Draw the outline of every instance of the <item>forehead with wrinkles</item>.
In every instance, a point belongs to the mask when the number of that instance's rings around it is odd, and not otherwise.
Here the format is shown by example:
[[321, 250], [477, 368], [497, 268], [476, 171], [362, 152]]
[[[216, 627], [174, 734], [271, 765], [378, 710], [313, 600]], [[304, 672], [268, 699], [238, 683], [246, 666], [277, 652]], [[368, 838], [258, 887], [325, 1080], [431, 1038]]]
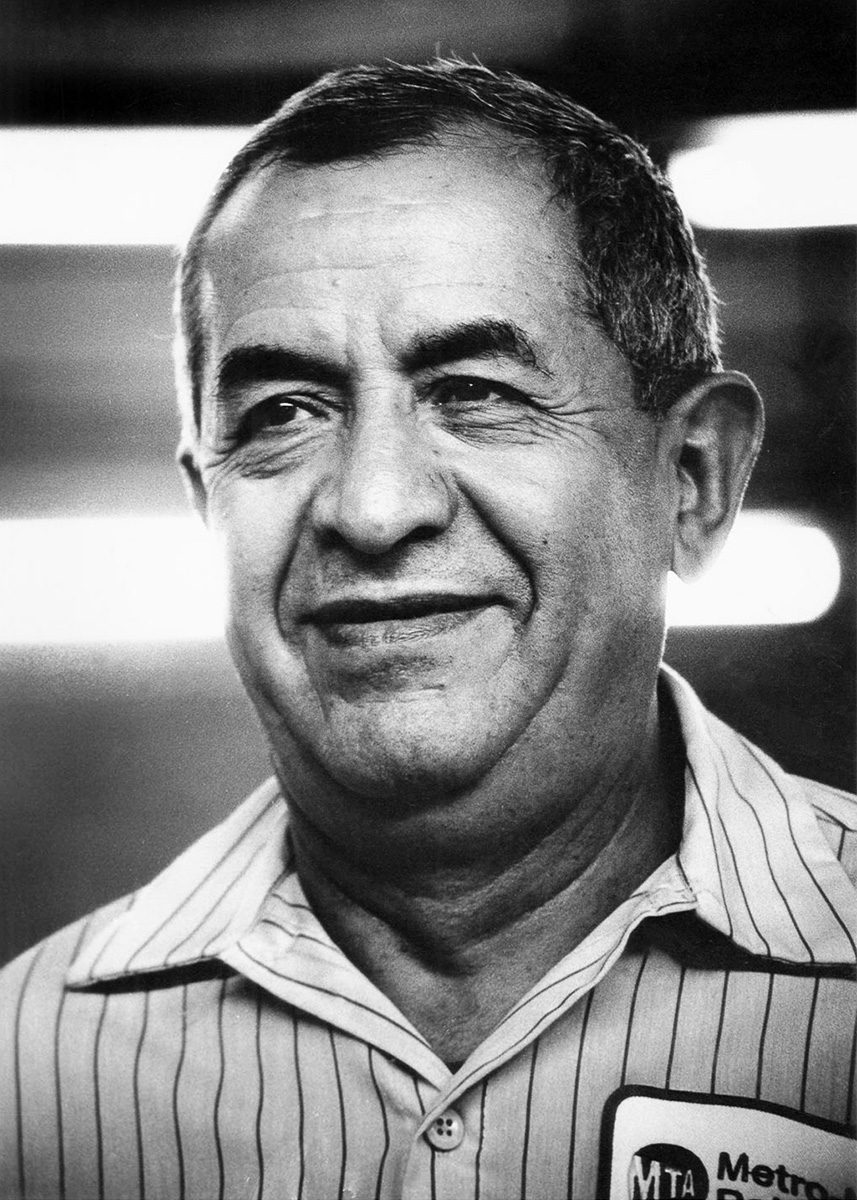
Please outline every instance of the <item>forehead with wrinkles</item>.
[[203, 275], [203, 308], [209, 332], [222, 338], [226, 316], [221, 300], [228, 296], [231, 321], [241, 312], [270, 310], [282, 309], [284, 301], [307, 310], [323, 295], [325, 304], [354, 304], [362, 285], [375, 302], [380, 279], [388, 306], [450, 304], [455, 296], [466, 309], [460, 317], [483, 316], [482, 305], [526, 304], [529, 312], [553, 305], [582, 309], [571, 215], [552, 201], [537, 161], [518, 147], [460, 137], [440, 145], [396, 152], [381, 158], [305, 168], [266, 167], [241, 185], [214, 222], [208, 236]]
[[[299, 225], [311, 222], [321, 227], [334, 220], [342, 231], [349, 217], [361, 223], [368, 213], [376, 213], [380, 232], [392, 231], [402, 220], [419, 227], [422, 238], [439, 242], [448, 230], [440, 219], [450, 201], [462, 207], [475, 223], [484, 222], [486, 234], [503, 216], [496, 201], [509, 211], [511, 226], [497, 231], [518, 237], [530, 232], [519, 224], [522, 212], [549, 228], [555, 241], [546, 251], [554, 259], [563, 247], [571, 266], [576, 252], [574, 220], [570, 212], [554, 202], [540, 161], [534, 153], [506, 139], [462, 133], [429, 146], [399, 149], [372, 160], [361, 159], [309, 167], [272, 164], [262, 167], [241, 184], [212, 223], [206, 238], [205, 264], [210, 269], [230, 254], [240, 261], [253, 256], [260, 232], [273, 220], [284, 230], [288, 219], [294, 220], [294, 242], [289, 251], [299, 251]], [[376, 262], [382, 242], [366, 246], [366, 265]], [[361, 248], [352, 244], [348, 249], [353, 253]]]

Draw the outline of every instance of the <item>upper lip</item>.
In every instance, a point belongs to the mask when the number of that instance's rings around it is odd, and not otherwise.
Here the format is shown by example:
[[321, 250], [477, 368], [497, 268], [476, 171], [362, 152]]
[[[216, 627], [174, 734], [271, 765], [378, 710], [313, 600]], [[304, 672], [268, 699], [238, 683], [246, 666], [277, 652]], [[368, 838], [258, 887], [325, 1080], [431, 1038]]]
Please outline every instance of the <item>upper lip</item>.
[[346, 597], [324, 602], [312, 607], [304, 619], [317, 624], [344, 624], [415, 618], [438, 613], [463, 611], [482, 607], [497, 602], [497, 598], [492, 596], [442, 592], [416, 592], [383, 597]]

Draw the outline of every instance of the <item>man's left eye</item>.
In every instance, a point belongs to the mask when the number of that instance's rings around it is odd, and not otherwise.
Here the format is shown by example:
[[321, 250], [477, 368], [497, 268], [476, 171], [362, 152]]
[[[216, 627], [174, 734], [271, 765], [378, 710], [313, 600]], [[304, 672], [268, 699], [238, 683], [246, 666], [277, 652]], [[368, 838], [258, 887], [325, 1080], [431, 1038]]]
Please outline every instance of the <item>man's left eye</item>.
[[439, 406], [454, 404], [468, 404], [477, 405], [489, 403], [519, 403], [525, 401], [525, 396], [514, 387], [477, 377], [462, 376], [443, 379], [433, 385], [430, 392], [431, 400]]

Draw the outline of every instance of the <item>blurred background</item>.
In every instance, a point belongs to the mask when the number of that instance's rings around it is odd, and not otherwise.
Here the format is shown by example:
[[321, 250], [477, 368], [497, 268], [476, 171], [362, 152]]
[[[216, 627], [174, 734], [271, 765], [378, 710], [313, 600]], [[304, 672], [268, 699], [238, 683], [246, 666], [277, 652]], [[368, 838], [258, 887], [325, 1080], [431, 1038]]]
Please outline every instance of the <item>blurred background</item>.
[[[237, 803], [269, 771], [263, 742], [205, 606], [211, 581], [190, 542], [171, 540], [186, 509], [172, 460], [176, 432], [170, 352], [172, 237], [145, 224], [155, 210], [145, 188], [170, 161], [178, 209], [182, 166], [202, 146], [222, 165], [225, 146], [324, 68], [387, 57], [414, 62], [448, 50], [514, 69], [565, 92], [642, 139], [662, 166], [672, 165], [723, 305], [726, 360], [754, 377], [768, 405], [768, 438], [747, 499], [748, 511], [775, 513], [826, 534], [827, 558], [801, 561], [779, 582], [777, 563], [752, 548], [740, 568], [776, 583], [777, 599], [759, 616], [735, 614], [672, 629], [667, 654], [713, 708], [793, 771], [850, 788], [854, 762], [854, 436], [855, 212], [773, 211], [812, 182], [823, 201], [849, 196], [836, 173], [854, 159], [853, 125], [822, 120], [854, 108], [854, 6], [837, 0], [720, 0], [145, 0], [6, 0], [0, 20], [0, 176], [9, 201], [0, 220], [0, 961], [91, 907], [143, 882]], [[146, 546], [130, 554], [141, 621], [161, 605], [163, 619], [138, 636], [110, 622], [125, 605], [121, 589], [82, 627], [81, 566], [95, 579], [106, 553], [99, 529], [130, 545], [128, 527], [104, 519], [133, 518]], [[811, 113], [810, 127], [770, 125], [734, 170], [725, 159], [676, 158], [685, 150], [724, 150], [721, 136], [756, 130], [748, 116]], [[825, 576], [831, 586], [820, 616], [785, 604]], [[142, 135], [155, 166], [137, 183], [143, 150], [126, 169], [122, 138]], [[160, 570], [175, 589], [157, 601], [141, 586]], [[98, 206], [130, 213], [127, 228], [110, 232]], [[749, 162], [769, 178], [749, 184], [740, 175]], [[725, 586], [727, 600], [743, 592], [740, 577]], [[182, 589], [191, 615], [178, 619]]]

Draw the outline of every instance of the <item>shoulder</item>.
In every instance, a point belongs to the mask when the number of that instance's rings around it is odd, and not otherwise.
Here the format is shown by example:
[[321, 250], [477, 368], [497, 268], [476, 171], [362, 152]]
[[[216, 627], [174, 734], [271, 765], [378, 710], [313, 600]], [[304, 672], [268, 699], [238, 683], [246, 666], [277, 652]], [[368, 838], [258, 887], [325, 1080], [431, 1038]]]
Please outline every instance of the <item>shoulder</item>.
[[19, 1040], [27, 1025], [37, 1030], [51, 1014], [55, 1013], [62, 999], [66, 975], [73, 961], [90, 940], [104, 927], [129, 907], [131, 897], [124, 897], [102, 907], [56, 932], [15, 959], [0, 970], [0, 1019], [4, 1042], [10, 1031]]
[[[56, 1177], [56, 1164], [61, 1161], [62, 1125], [77, 1127], [78, 1114], [92, 1112], [87, 1099], [92, 1072], [92, 1046], [96, 1044], [104, 1007], [99, 996], [68, 991], [64, 982], [72, 962], [92, 937], [127, 907], [128, 899], [114, 902], [56, 932], [0, 970], [0, 1133], [0, 1196], [65, 1194]], [[96, 1194], [94, 1190], [69, 1190], [69, 1194]]]

